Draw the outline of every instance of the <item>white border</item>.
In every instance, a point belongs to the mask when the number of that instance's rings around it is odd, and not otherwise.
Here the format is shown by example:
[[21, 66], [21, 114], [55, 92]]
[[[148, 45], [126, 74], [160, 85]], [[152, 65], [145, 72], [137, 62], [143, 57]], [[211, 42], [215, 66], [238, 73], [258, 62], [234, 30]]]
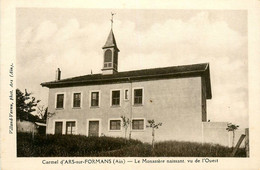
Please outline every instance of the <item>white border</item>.
[[[130, 92], [129, 88], [125, 88], [123, 94], [124, 96], [123, 97], [124, 101], [128, 101], [130, 97]], [[126, 92], [127, 89], [128, 91], [128, 98], [127, 99], [125, 98]]]
[[62, 136], [64, 133], [64, 121], [66, 120], [62, 119], [54, 119], [53, 122], [53, 127], [52, 134], [55, 134], [55, 126], [56, 122], [62, 122]]
[[[132, 90], [132, 105], [135, 106], [143, 106], [144, 104], [144, 87], [133, 87]], [[134, 90], [136, 90], [137, 89], [142, 89], [142, 104], [134, 104], [134, 96], [135, 98], [134, 94]]]
[[77, 127], [78, 121], [75, 119], [66, 119], [65, 122], [65, 135], [66, 133], [66, 122], [73, 121], [75, 121], [75, 134], [71, 134], [73, 135], [77, 135], [78, 133], [78, 127], [77, 129], [78, 125]]
[[78, 122], [77, 119], [54, 119], [53, 122], [53, 134], [55, 134], [55, 123], [58, 122], [62, 122], [62, 135], [66, 135], [66, 122], [71, 121], [75, 121], [75, 134], [71, 134], [73, 135], [77, 135], [78, 133], [78, 124], [77, 126]]
[[[13, 23], [15, 14], [14, 13], [16, 7], [28, 8], [32, 7], [37, 8], [81, 8], [126, 9], [154, 9], [205, 10], [228, 10], [248, 10], [248, 42], [248, 56], [249, 84], [249, 115], [250, 122], [249, 127], [252, 128], [250, 132], [250, 139], [250, 158], [216, 158], [220, 161], [216, 164], [198, 164], [194, 168], [194, 164], [187, 164], [187, 158], [183, 157], [186, 163], [182, 164], [178, 164], [177, 169], [224, 169], [228, 167], [231, 169], [258, 169], [260, 164], [259, 161], [259, 139], [260, 130], [257, 121], [260, 117], [259, 111], [260, 107], [259, 103], [260, 85], [259, 75], [258, 73], [260, 60], [259, 55], [259, 48], [260, 33], [258, 29], [260, 25], [259, 20], [260, 13], [258, 1], [243, 1], [239, 0], [221, 1], [208, 1], [204, 0], [190, 1], [155, 1], [152, 3], [149, 1], [115, 1], [110, 1], [106, 3], [83, 1], [48, 1], [50, 0], [42, 1], [37, 0], [31, 1], [20, 0], [15, 2], [11, 0], [3, 0], [2, 3], [3, 20], [1, 17], [1, 38], [2, 44], [1, 51], [2, 62], [1, 73], [2, 82], [1, 91], [1, 107], [4, 113], [8, 111], [7, 105], [5, 101], [9, 94], [9, 91], [5, 89], [7, 85], [6, 80], [8, 61], [13, 59], [15, 51], [15, 38], [13, 38]], [[28, 169], [28, 166], [35, 167], [39, 169], [46, 169], [46, 166], [50, 169], [67, 169], [71, 168], [70, 166], [54, 165], [44, 165], [42, 164], [41, 160], [46, 159], [48, 160], [52, 158], [35, 158], [31, 159], [23, 158], [17, 158], [15, 154], [16, 152], [16, 144], [15, 135], [8, 135], [5, 127], [8, 127], [8, 122], [3, 120], [7, 119], [7, 114], [2, 114], [2, 132], [1, 130], [2, 139], [6, 139], [1, 141], [2, 148], [8, 148], [9, 152], [2, 150], [1, 156], [2, 160], [1, 164], [2, 169]], [[176, 169], [170, 164], [125, 164], [120, 166], [114, 166], [114, 169], [122, 169], [122, 166], [126, 169], [152, 169], [161, 167], [165, 169]], [[100, 165], [96, 164], [87, 168], [92, 169], [102, 169], [107, 168], [107, 165]], [[83, 168], [82, 165], [74, 165], [75, 169], [79, 169]], [[126, 160], [132, 160], [132, 158], [125, 158]], [[2, 43], [7, 40], [8, 43]], [[9, 163], [15, 161], [15, 164]], [[166, 157], [163, 159], [171, 159]]]
[[[89, 93], [89, 107], [92, 108], [99, 108], [101, 104], [101, 90], [90, 90]], [[99, 97], [98, 106], [91, 106], [91, 96], [92, 92], [99, 92]]]
[[[110, 92], [110, 106], [113, 107], [120, 107], [121, 105], [122, 93], [122, 89], [111, 89]], [[120, 105], [112, 105], [112, 92], [114, 91], [119, 91], [120, 93], [119, 101], [120, 99], [119, 104]]]
[[[108, 131], [111, 132], [121, 132], [122, 130], [122, 119], [120, 118], [109, 118], [108, 121]], [[120, 130], [111, 130], [110, 127], [110, 121], [112, 120], [120, 120]]]
[[[131, 121], [131, 131], [134, 132], [142, 132], [146, 130], [146, 118], [132, 118]], [[144, 120], [144, 128], [140, 130], [136, 129], [133, 129], [133, 128], [132, 124], [134, 120], [140, 120], [140, 119]]]
[[[84, 107], [82, 107], [83, 101], [83, 95], [82, 91], [72, 91], [71, 102], [71, 108], [74, 109], [80, 109]], [[80, 106], [78, 107], [73, 107], [74, 99], [74, 94], [76, 93], [80, 93], [81, 96], [80, 101]]]
[[[66, 92], [59, 92], [55, 93], [55, 103], [54, 108], [57, 110], [64, 110], [66, 106]], [[59, 95], [60, 94], [64, 94], [63, 107], [64, 108], [57, 108], [56, 103], [57, 105], [57, 95]]]

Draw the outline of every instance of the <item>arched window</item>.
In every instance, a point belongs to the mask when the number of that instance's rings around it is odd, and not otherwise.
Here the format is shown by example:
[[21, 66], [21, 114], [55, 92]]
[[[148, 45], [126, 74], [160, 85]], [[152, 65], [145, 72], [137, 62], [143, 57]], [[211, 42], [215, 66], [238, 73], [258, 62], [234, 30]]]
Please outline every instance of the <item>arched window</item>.
[[112, 67], [112, 51], [109, 49], [105, 51], [104, 60], [104, 67]]

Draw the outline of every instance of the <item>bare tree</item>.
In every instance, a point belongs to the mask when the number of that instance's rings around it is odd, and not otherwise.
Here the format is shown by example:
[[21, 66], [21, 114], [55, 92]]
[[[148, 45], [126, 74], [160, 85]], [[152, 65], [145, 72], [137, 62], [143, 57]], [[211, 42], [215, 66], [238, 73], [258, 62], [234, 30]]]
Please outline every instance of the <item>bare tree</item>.
[[155, 129], [158, 129], [160, 125], [161, 127], [162, 125], [162, 123], [155, 123], [155, 121], [153, 120], [148, 120], [149, 125], [147, 125], [148, 128], [152, 128], [152, 148], [154, 149], [155, 134]]
[[122, 125], [122, 126], [125, 130], [125, 144], [127, 140], [126, 141], [127, 136], [126, 138], [127, 134], [127, 130], [129, 126], [130, 122], [130, 119], [125, 117], [126, 116], [121, 116], [123, 124]]
[[40, 119], [43, 119], [45, 112], [46, 109], [44, 105], [38, 105], [37, 108], [37, 114]]

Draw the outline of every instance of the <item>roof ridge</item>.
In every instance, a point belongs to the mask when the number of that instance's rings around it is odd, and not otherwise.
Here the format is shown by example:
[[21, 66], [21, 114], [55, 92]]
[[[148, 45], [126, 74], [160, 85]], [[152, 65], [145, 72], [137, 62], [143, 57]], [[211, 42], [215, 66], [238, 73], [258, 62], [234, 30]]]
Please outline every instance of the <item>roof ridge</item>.
[[[200, 63], [196, 64], [192, 64], [182, 65], [172, 66], [151, 68], [147, 68], [143, 69], [135, 70], [124, 71], [116, 73], [116, 74], [120, 74], [120, 73], [124, 74], [125, 73], [129, 73], [141, 71], [148, 71], [160, 69], [178, 68], [183, 67], [196, 66], [201, 65], [205, 65], [207, 66], [203, 69], [202, 69], [203, 71], [207, 70], [207, 69], [209, 65], [209, 63]], [[102, 75], [102, 74], [103, 73], [99, 73], [95, 74], [89, 74], [78, 76], [71, 77], [59, 80], [60, 81], [56, 81], [44, 82], [45, 83], [50, 83], [61, 82], [75, 79], [82, 78], [88, 76], [93, 76]], [[110, 75], [103, 75], [104, 76], [112, 76]]]
[[147, 68], [136, 70], [132, 70], [120, 72], [117, 73], [131, 72], [134, 71], [132, 72], [137, 71], [152, 70], [155, 69], [164, 69], [168, 68], [181, 67], [193, 66], [198, 65], [206, 65], [206, 69], [207, 67], [209, 64], [210, 63], [201, 63], [197, 64], [193, 64], [181, 65], [173, 66], [161, 67]]
[[136, 81], [140, 81], [144, 80], [144, 81], [156, 79], [163, 79], [192, 76], [192, 77], [197, 76], [205, 76], [206, 78], [207, 94], [207, 98], [210, 99], [212, 98], [211, 90], [210, 77], [209, 67], [209, 63], [200, 63], [198, 64], [182, 65], [176, 66], [162, 67], [156, 68], [152, 68], [137, 70], [126, 71], [108, 75], [98, 74], [91, 74], [74, 77], [69, 78], [60, 80], [61, 81], [54, 81], [41, 83], [41, 85], [47, 87], [51, 88], [60, 87], [64, 87], [75, 86], [84, 84], [85, 85], [97, 84], [118, 83], [126, 82], [130, 81], [126, 79], [130, 78]]
[[89, 74], [78, 76], [71, 77], [62, 79], [57, 81], [57, 80], [52, 81], [48, 82], [44, 82], [40, 84], [46, 83], [59, 82], [66, 80], [70, 80], [76, 78], [84, 77], [90, 75], [88, 76], [93, 75], [93, 76], [98, 75], [103, 75], [100, 73], [96, 74]]

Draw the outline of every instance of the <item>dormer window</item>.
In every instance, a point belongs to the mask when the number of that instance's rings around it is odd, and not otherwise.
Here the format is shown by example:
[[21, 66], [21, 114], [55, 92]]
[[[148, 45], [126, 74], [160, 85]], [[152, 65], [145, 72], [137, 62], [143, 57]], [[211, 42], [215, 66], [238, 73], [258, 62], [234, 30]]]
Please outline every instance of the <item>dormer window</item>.
[[104, 68], [111, 68], [112, 66], [112, 51], [109, 49], [105, 51], [104, 60]]

